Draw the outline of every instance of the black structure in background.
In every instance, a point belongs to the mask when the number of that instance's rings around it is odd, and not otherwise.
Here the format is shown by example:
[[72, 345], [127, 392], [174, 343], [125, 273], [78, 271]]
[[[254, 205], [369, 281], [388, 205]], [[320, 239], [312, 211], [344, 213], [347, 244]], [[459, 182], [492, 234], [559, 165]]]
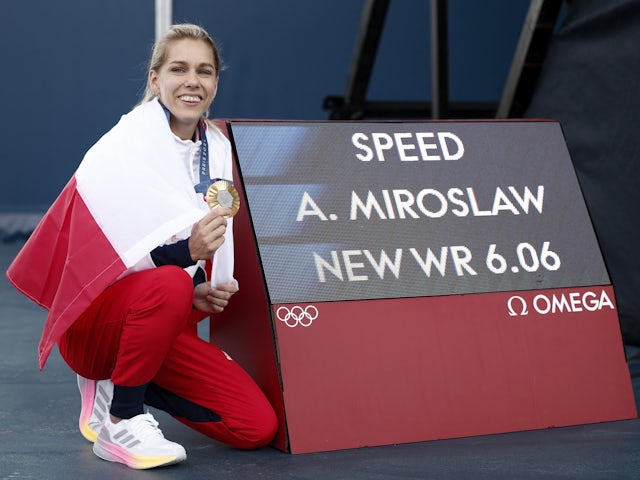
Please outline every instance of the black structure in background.
[[489, 102], [450, 102], [448, 92], [448, 51], [447, 0], [430, 0], [430, 10], [432, 97], [431, 101], [367, 101], [366, 95], [390, 0], [367, 0], [364, 7], [344, 95], [325, 97], [323, 107], [330, 112], [329, 117], [334, 120], [347, 119], [356, 120], [369, 117], [382, 118], [430, 118], [434, 119], [510, 117], [522, 115], [533, 92], [562, 4], [562, 0], [532, 0], [526, 18], [500, 104]]
[[[640, 223], [637, 218], [640, 207], [640, 147], [636, 126], [640, 105], [640, 0], [531, 0], [529, 8], [499, 104], [449, 102], [448, 94], [447, 0], [431, 0], [431, 44], [432, 100], [428, 102], [366, 101], [366, 93], [380, 37], [390, 0], [366, 0], [344, 97], [325, 97], [324, 108], [328, 110], [330, 119], [401, 118], [461, 119], [468, 118], [551, 118], [561, 122], [572, 159], [615, 291], [623, 338], [627, 345], [640, 345]], [[562, 10], [563, 21], [558, 22]]]
[[552, 39], [534, 92], [523, 116], [530, 118], [552, 118], [558, 120], [562, 126], [572, 159], [615, 290], [623, 337], [627, 344], [640, 345], [640, 222], [637, 217], [640, 206], [640, 144], [637, 125], [640, 106], [640, 0], [572, 0], [566, 3], [566, 13]]

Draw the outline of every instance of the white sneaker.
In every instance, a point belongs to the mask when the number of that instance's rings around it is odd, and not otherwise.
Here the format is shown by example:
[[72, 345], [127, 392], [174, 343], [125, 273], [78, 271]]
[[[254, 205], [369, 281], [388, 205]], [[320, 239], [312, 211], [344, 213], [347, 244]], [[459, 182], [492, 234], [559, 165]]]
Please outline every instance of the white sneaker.
[[181, 445], [166, 440], [158, 427], [158, 423], [150, 413], [137, 415], [131, 419], [124, 419], [115, 424], [107, 417], [93, 447], [94, 454], [105, 460], [122, 463], [134, 469], [145, 469], [177, 463], [186, 459], [186, 451]]
[[77, 378], [78, 387], [81, 395], [81, 410], [79, 420], [79, 427], [80, 431], [85, 438], [92, 443], [96, 441], [99, 432], [105, 420], [108, 416], [113, 394], [113, 383], [109, 380], [96, 381], [87, 379], [78, 375]]

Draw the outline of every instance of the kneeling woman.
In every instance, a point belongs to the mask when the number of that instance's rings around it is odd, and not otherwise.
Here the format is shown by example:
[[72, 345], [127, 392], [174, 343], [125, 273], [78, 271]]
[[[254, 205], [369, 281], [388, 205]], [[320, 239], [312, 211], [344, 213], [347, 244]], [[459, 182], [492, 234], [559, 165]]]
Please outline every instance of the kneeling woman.
[[[221, 63], [217, 46], [205, 30], [192, 24], [174, 25], [153, 49], [145, 98], [88, 151], [74, 176], [47, 213], [6, 273], [13, 285], [49, 311], [40, 346], [41, 367], [56, 342], [67, 364], [77, 373], [81, 398], [80, 429], [98, 457], [137, 468], [148, 468], [180, 462], [187, 457], [183, 446], [165, 439], [152, 415], [145, 410], [146, 404], [163, 410], [197, 431], [238, 448], [257, 448], [269, 444], [277, 429], [276, 416], [266, 397], [246, 372], [217, 347], [198, 338], [194, 326], [199, 320], [222, 311], [239, 288], [233, 276], [234, 254], [231, 212], [223, 208], [210, 210], [202, 196], [214, 179], [232, 179], [231, 149], [228, 140], [205, 118], [216, 94]], [[38, 276], [34, 275], [32, 265], [38, 265]]]

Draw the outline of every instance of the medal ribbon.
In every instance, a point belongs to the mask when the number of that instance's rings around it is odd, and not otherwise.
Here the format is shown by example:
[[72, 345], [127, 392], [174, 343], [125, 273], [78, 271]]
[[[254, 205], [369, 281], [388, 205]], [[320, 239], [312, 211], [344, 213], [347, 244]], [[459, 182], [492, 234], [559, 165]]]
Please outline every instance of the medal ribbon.
[[201, 141], [199, 171], [199, 176], [200, 182], [194, 186], [196, 192], [201, 194], [204, 196], [212, 182], [210, 178], [209, 167], [209, 155], [208, 144], [206, 136], [206, 125], [205, 121], [201, 119], [198, 123], [198, 127]]

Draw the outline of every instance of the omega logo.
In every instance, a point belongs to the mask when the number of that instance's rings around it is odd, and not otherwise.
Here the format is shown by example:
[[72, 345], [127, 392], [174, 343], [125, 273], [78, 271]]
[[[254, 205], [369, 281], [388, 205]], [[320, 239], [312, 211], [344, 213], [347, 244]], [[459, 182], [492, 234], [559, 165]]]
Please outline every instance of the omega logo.
[[608, 308], [615, 311], [614, 304], [604, 289], [599, 292], [590, 291], [582, 292], [574, 292], [558, 294], [539, 294], [534, 297], [530, 305], [524, 297], [518, 295], [514, 295], [509, 298], [507, 302], [507, 308], [509, 316], [526, 316], [530, 313], [530, 308], [537, 313], [543, 315], [561, 313], [594, 312]]

